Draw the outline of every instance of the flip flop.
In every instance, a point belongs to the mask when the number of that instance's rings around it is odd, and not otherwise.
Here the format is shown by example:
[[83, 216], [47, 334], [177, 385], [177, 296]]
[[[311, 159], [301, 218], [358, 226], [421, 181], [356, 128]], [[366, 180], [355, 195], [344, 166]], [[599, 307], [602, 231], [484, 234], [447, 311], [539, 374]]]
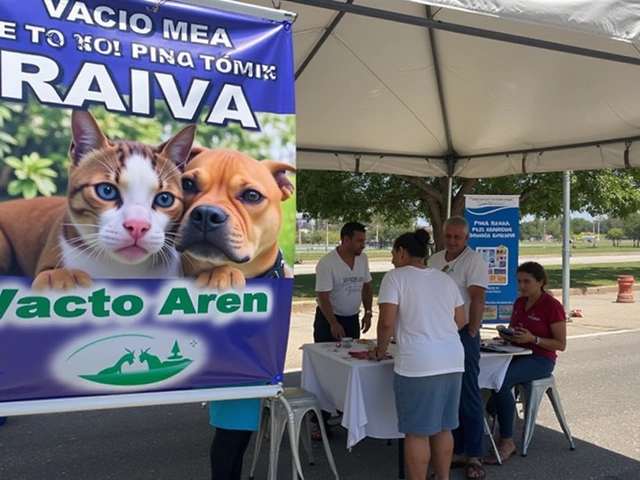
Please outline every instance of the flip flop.
[[[494, 452], [492, 452], [485, 458], [483, 463], [489, 465], [499, 465], [499, 464]], [[517, 454], [517, 449], [515, 449], [506, 455], [500, 454], [500, 458], [502, 464], [503, 463], [514, 455]]]
[[[483, 465], [476, 463], [468, 463], [465, 467], [465, 474], [467, 479], [476, 480], [482, 480], [486, 478], [486, 473]], [[473, 476], [469, 474], [473, 473], [477, 476]]]

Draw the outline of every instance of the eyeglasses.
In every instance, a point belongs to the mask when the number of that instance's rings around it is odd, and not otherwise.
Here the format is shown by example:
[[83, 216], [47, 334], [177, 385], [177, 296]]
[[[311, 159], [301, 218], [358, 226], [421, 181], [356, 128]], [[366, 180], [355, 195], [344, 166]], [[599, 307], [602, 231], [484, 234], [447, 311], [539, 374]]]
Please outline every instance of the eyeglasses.
[[[446, 265], [440, 270], [445, 273], [449, 272], [450, 268], [450, 265]], [[454, 270], [452, 269], [451, 269], [452, 271]]]

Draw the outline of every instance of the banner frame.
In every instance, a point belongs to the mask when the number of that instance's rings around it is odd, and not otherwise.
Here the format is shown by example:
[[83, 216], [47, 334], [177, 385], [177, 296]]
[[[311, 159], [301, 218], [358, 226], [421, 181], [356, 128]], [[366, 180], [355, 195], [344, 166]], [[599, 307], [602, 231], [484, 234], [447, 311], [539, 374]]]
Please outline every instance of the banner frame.
[[0, 416], [30, 415], [113, 409], [118, 408], [124, 408], [192, 403], [227, 400], [235, 400], [259, 398], [274, 398], [279, 396], [285, 391], [281, 383], [276, 385], [232, 387], [225, 387], [202, 389], [137, 393], [75, 397], [66, 397], [53, 399], [0, 402]]

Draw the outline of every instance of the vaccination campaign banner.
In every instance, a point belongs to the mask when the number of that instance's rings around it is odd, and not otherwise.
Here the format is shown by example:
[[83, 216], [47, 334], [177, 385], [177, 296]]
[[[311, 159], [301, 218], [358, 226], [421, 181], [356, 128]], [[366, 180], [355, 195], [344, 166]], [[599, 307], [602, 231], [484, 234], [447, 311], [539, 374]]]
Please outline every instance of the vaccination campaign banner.
[[175, 2], [127, 1], [20, 0], [0, 2], [0, 401], [9, 401], [189, 389], [281, 380], [286, 353], [292, 297], [295, 230], [295, 122], [292, 30], [290, 21], [267, 19], [234, 13], [226, 3], [211, 1], [211, 9]]
[[512, 306], [518, 294], [516, 271], [518, 265], [519, 229], [519, 195], [466, 195], [465, 200], [465, 217], [469, 224], [469, 246], [479, 253], [487, 264], [489, 275], [489, 285], [486, 296], [486, 304], [483, 320], [488, 323], [508, 323], [512, 313]]

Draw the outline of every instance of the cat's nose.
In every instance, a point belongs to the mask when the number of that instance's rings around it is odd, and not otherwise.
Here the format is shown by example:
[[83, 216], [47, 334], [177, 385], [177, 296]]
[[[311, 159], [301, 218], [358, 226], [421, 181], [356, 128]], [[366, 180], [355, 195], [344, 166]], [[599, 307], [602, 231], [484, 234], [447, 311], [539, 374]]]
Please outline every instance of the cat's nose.
[[227, 222], [228, 216], [221, 208], [208, 205], [203, 205], [196, 208], [191, 212], [190, 217], [191, 222], [200, 230], [204, 231], [213, 228], [217, 227]]
[[131, 237], [136, 240], [144, 236], [150, 228], [150, 223], [145, 221], [137, 220], [129, 220], [123, 223], [124, 228], [126, 229]]

